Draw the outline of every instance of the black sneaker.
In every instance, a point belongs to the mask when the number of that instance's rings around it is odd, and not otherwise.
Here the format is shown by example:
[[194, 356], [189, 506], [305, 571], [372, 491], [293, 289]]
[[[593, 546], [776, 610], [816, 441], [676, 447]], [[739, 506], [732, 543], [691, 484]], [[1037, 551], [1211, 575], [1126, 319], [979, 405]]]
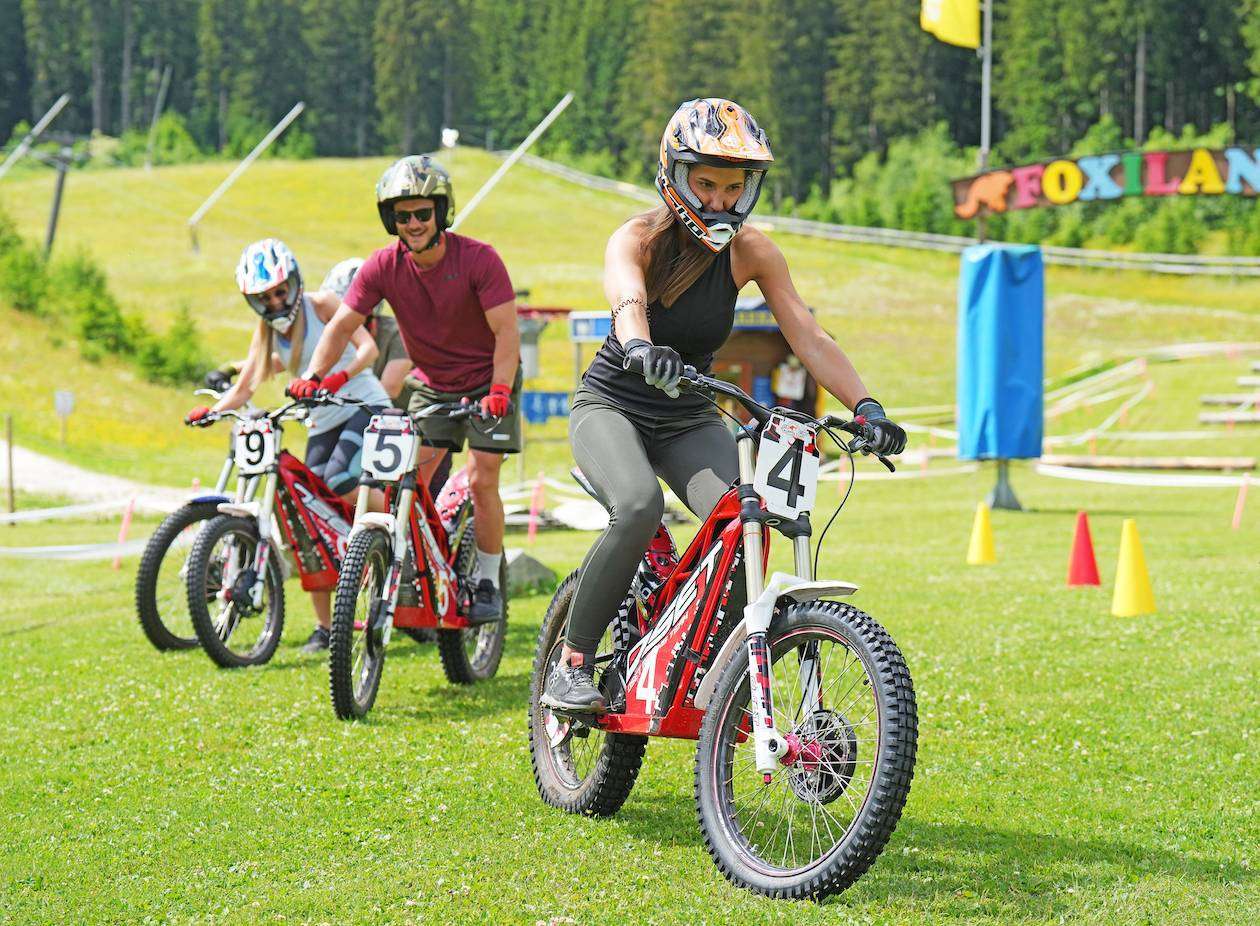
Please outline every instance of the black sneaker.
[[559, 710], [586, 713], [601, 713], [607, 710], [606, 700], [593, 683], [593, 668], [587, 665], [573, 666], [566, 663], [559, 663], [554, 668], [548, 678], [540, 700], [543, 705]]
[[501, 594], [497, 587], [488, 579], [483, 578], [479, 582], [473, 592], [471, 605], [468, 615], [469, 624], [476, 625], [496, 622], [503, 618], [503, 602]]
[[319, 626], [317, 626], [308, 639], [302, 646], [300, 651], [305, 654], [312, 654], [321, 652], [329, 648], [329, 630]]

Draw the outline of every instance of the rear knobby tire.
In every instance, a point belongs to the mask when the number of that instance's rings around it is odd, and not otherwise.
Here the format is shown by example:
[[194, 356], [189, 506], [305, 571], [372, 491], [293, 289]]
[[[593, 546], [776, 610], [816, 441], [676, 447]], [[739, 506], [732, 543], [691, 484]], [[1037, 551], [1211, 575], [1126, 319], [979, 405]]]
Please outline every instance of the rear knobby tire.
[[[698, 744], [695, 795], [699, 822], [712, 857], [723, 875], [740, 887], [781, 899], [819, 898], [845, 890], [867, 870], [885, 846], [897, 824], [911, 787], [917, 739], [917, 709], [911, 678], [898, 646], [874, 619], [850, 605], [828, 601], [809, 601], [786, 608], [776, 619], [768, 635], [776, 727], [782, 735], [793, 722], [805, 743], [810, 722], [826, 732], [812, 735], [825, 760], [776, 770], [771, 784], [763, 785], [750, 758], [754, 752], [752, 738], [740, 739], [739, 727], [749, 702], [748, 658], [746, 648], [724, 668], [703, 721]], [[794, 711], [793, 676], [799, 672], [799, 652], [812, 641], [824, 650], [823, 704], [804, 722], [805, 711]], [[801, 830], [791, 836], [793, 821], [801, 821]], [[736, 788], [750, 792], [741, 804]], [[840, 673], [829, 683], [832, 667]]]
[[[571, 735], [563, 741], [564, 724], [573, 722], [541, 705], [540, 698], [550, 669], [557, 663], [579, 574], [576, 570], [560, 584], [542, 622], [531, 680], [529, 714], [529, 730], [531, 761], [536, 785], [543, 802], [571, 813], [602, 817], [614, 816], [628, 798], [641, 768], [647, 741], [645, 736], [604, 732], [591, 727], [585, 737]], [[601, 643], [601, 652], [611, 649], [609, 632]]]
[[[240, 563], [252, 563], [259, 541], [257, 525], [253, 519], [219, 514], [204, 525], [193, 544], [188, 561], [187, 578], [188, 606], [197, 637], [208, 656], [221, 668], [238, 668], [264, 664], [270, 660], [278, 647], [283, 629], [285, 605], [282, 573], [276, 548], [272, 546], [269, 553], [264, 581], [261, 611], [237, 618], [234, 606], [208, 594], [209, 577], [235, 574]], [[224, 551], [215, 548], [230, 536], [234, 543], [232, 563], [224, 561]], [[228, 645], [234, 640], [249, 640], [258, 622], [262, 622], [252, 644], [241, 650]], [[228, 626], [232, 627], [225, 640], [219, 632]]]
[[[506, 557], [505, 553], [500, 559], [499, 586], [503, 601], [503, 616], [501, 621], [460, 629], [436, 629], [436, 642], [446, 677], [452, 684], [469, 684], [490, 679], [496, 674], [501, 661], [505, 640], [509, 606]], [[456, 572], [460, 577], [473, 576], [477, 564], [474, 530], [470, 514], [470, 520], [461, 539], [455, 561]]]
[[371, 635], [368, 619], [373, 600], [380, 599], [391, 559], [390, 541], [382, 531], [365, 529], [353, 537], [342, 562], [334, 601], [329, 643], [330, 692], [334, 711], [341, 720], [360, 719], [371, 710], [377, 694], [385, 657], [385, 647]]
[[186, 580], [178, 574], [188, 559], [181, 548], [172, 549], [184, 532], [217, 515], [217, 502], [191, 502], [168, 514], [147, 542], [137, 571], [135, 597], [138, 621], [147, 639], [159, 651], [195, 649], [199, 644], [188, 610]]

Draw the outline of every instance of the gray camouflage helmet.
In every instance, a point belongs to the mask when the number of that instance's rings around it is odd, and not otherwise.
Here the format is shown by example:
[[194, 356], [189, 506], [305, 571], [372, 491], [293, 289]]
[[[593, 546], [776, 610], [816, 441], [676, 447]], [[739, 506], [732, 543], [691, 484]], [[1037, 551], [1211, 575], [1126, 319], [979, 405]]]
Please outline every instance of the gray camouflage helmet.
[[399, 234], [393, 215], [393, 204], [400, 200], [414, 198], [433, 198], [438, 231], [442, 231], [449, 227], [455, 215], [453, 187], [449, 173], [439, 164], [427, 155], [410, 155], [400, 159], [386, 169], [376, 186], [376, 196], [380, 218], [387, 232], [391, 235]]

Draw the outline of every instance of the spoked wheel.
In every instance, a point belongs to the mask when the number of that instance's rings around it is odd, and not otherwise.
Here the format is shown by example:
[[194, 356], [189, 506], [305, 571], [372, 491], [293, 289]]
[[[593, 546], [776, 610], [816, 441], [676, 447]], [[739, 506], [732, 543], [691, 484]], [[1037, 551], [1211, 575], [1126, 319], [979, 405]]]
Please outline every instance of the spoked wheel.
[[256, 523], [248, 518], [219, 515], [206, 523], [194, 542], [188, 559], [186, 581], [189, 610], [198, 640], [213, 661], [223, 668], [235, 668], [266, 663], [273, 655], [279, 643], [284, 623], [284, 602], [283, 579], [274, 547], [268, 556], [259, 604], [254, 604], [251, 593], [256, 578], [255, 569], [259, 540]]
[[[461, 629], [437, 629], [436, 636], [439, 652], [447, 679], [454, 684], [468, 684], [489, 679], [495, 675], [501, 661], [505, 639], [509, 604], [506, 559], [506, 554], [500, 561], [499, 588], [503, 597], [504, 614], [502, 621]], [[455, 566], [460, 577], [472, 576], [476, 566], [476, 548], [473, 526], [470, 520], [460, 541]]]
[[[199, 644], [187, 605], [187, 564], [193, 541], [201, 524], [217, 515], [217, 502], [188, 503], [168, 515], [147, 542], [137, 572], [135, 593], [137, 614], [142, 630], [155, 648], [165, 651], [196, 648]], [[218, 577], [211, 575], [203, 591], [204, 597], [211, 598], [218, 590]]]
[[[531, 759], [536, 785], [544, 802], [572, 813], [594, 816], [610, 816], [616, 813], [628, 797], [641, 767], [647, 740], [645, 736], [607, 733], [581, 720], [551, 710], [539, 700], [550, 672], [558, 662], [570, 608], [579, 573], [575, 571], [561, 583], [543, 620], [531, 682], [529, 724]], [[609, 631], [601, 642], [600, 655], [611, 653], [611, 635]], [[597, 669], [595, 683], [607, 692], [605, 681]], [[607, 666], [610, 662], [603, 660], [598, 665]]]
[[787, 739], [787, 751], [768, 783], [757, 770], [750, 712], [747, 651], [724, 669], [702, 725], [697, 755], [696, 798], [700, 824], [711, 854], [723, 875], [739, 886], [776, 897], [820, 897], [842, 891], [859, 878], [875, 860], [895, 828], [910, 789], [917, 738], [917, 714], [913, 686], [903, 658], [892, 639], [874, 619], [847, 604], [814, 600], [787, 608], [770, 630], [770, 678], [776, 730]]
[[385, 659], [384, 633], [388, 619], [380, 602], [384, 589], [391, 558], [389, 539], [378, 530], [365, 530], [351, 540], [341, 567], [334, 603], [329, 644], [330, 691], [334, 710], [340, 719], [349, 720], [364, 717], [375, 703]]

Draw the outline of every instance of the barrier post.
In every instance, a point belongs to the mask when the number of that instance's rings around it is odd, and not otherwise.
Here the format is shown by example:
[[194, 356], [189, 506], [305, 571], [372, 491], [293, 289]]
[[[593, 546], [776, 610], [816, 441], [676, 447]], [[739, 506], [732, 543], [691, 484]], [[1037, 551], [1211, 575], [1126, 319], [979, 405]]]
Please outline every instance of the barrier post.
[[1250, 477], [1250, 473], [1244, 473], [1242, 477], [1237, 498], [1231, 525], [1232, 529], [1236, 530], [1240, 528]]
[[[16, 509], [15, 500], [15, 483], [13, 459], [13, 438], [12, 415], [6, 413], [5, 420], [8, 491], [8, 510], [10, 514], [15, 513]], [[10, 522], [11, 525], [17, 522]]]
[[130, 498], [125, 508], [123, 513], [117, 542], [119, 546], [112, 563], [112, 568], [117, 571], [121, 566], [122, 551], [121, 546], [126, 542], [126, 538], [128, 533], [137, 497], [133, 494]]
[[544, 502], [545, 484], [545, 473], [540, 470], [531, 498], [527, 537], [527, 541], [531, 546], [535, 541], [539, 521]]

